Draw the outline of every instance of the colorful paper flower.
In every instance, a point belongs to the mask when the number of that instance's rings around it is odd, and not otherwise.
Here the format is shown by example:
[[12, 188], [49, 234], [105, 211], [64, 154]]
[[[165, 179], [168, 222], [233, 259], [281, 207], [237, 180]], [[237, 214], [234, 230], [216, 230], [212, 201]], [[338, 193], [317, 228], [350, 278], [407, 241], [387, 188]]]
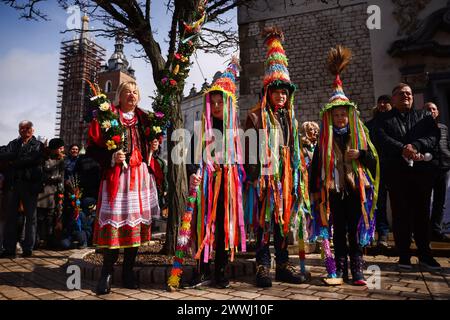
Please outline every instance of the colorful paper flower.
[[170, 82], [171, 87], [172, 86], [176, 86], [177, 84], [177, 82], [175, 80], [171, 79]]
[[110, 150], [116, 149], [117, 147], [114, 141], [110, 140], [109, 139], [106, 143], [107, 149]]
[[121, 141], [121, 137], [118, 135], [116, 135], [111, 138], [116, 144], [119, 144]]
[[119, 124], [117, 120], [115, 119], [111, 121], [111, 126], [114, 127], [118, 126]]
[[160, 119], [164, 117], [164, 113], [160, 112], [156, 112], [155, 115], [156, 117]]
[[145, 130], [144, 134], [146, 135], [144, 136], [149, 136], [151, 132], [151, 130], [148, 126]]
[[110, 104], [107, 102], [105, 102], [103, 103], [99, 106], [100, 111], [101, 110], [102, 111], [106, 111], [110, 109]]
[[173, 74], [176, 75], [178, 74], [180, 68], [181, 67], [177, 64], [173, 70]]
[[162, 132], [161, 128], [158, 126], [154, 126], [153, 129], [153, 131], [157, 134]]
[[108, 131], [111, 128], [112, 124], [111, 126], [111, 121], [107, 120], [106, 120], [102, 122], [102, 128], [106, 130], [104, 131]]

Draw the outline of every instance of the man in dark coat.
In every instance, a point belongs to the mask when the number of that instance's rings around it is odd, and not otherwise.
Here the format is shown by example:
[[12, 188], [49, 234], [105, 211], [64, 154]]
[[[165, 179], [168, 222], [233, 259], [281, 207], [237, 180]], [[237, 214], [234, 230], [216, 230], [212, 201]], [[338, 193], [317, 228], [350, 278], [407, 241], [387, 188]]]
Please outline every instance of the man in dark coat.
[[34, 130], [32, 122], [26, 120], [19, 123], [19, 131], [20, 137], [12, 141], [8, 144], [4, 153], [0, 154], [0, 160], [7, 160], [10, 164], [10, 169], [7, 175], [9, 189], [8, 191], [9, 205], [8, 214], [5, 225], [4, 244], [5, 251], [3, 252], [2, 257], [15, 257], [16, 253], [16, 245], [18, 240], [17, 227], [17, 221], [19, 217], [19, 206], [23, 206], [26, 219], [25, 226], [25, 237], [22, 248], [24, 257], [31, 257], [36, 238], [37, 216], [36, 210], [37, 202], [37, 197], [42, 187], [42, 180], [43, 176], [42, 171], [43, 153], [44, 145], [34, 137]]
[[430, 113], [425, 110], [417, 110], [413, 108], [413, 94], [410, 86], [402, 83], [396, 86], [392, 93], [392, 101], [393, 109], [377, 118], [375, 134], [380, 153], [385, 163], [386, 184], [390, 195], [393, 219], [393, 227], [395, 242], [399, 255], [399, 268], [412, 269], [410, 247], [412, 233], [417, 247], [420, 264], [430, 269], [439, 269], [440, 265], [432, 256], [430, 246], [430, 239], [428, 230], [430, 203], [432, 186], [436, 172], [430, 161], [424, 161], [426, 153], [433, 154], [439, 135], [439, 130]]

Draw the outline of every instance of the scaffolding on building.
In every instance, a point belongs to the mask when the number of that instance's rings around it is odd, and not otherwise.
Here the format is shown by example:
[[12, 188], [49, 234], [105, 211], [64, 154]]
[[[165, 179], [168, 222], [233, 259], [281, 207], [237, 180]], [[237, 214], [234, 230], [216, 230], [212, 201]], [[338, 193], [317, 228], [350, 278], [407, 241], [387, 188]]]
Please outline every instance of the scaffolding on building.
[[98, 77], [105, 54], [105, 49], [86, 37], [82, 35], [79, 39], [66, 41], [61, 42], [58, 88], [55, 135], [63, 139], [66, 145], [76, 143], [83, 147], [86, 143], [88, 127], [89, 123], [86, 121], [89, 117], [88, 105], [90, 96], [89, 85], [82, 79], [87, 79], [93, 83], [98, 83]]

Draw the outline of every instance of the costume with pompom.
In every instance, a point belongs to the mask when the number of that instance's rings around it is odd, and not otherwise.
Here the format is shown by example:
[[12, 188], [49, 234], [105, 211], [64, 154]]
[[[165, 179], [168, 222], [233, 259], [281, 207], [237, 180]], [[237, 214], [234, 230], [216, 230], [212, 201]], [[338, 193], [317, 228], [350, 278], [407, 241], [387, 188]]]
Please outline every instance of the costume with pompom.
[[[332, 198], [337, 202], [350, 198], [350, 194], [357, 195], [346, 202], [354, 203], [350, 206], [362, 214], [357, 225], [355, 242], [362, 247], [370, 244], [373, 239], [375, 224], [375, 218], [374, 213], [378, 194], [379, 174], [379, 164], [377, 152], [370, 139], [367, 129], [359, 117], [357, 105], [349, 100], [344, 93], [340, 75], [351, 60], [351, 50], [340, 46], [331, 49], [328, 56], [328, 66], [330, 71], [335, 77], [333, 94], [329, 101], [320, 112], [321, 124], [318, 146], [315, 151], [312, 166], [310, 192], [315, 194], [313, 204], [313, 218], [309, 223], [309, 240], [322, 239], [322, 250], [328, 274], [327, 283], [332, 284], [339, 284], [343, 280], [337, 279], [336, 264], [341, 259], [342, 264], [346, 266], [346, 258], [336, 257], [336, 261], [332, 256], [329, 243], [333, 214], [329, 204], [333, 204]], [[347, 127], [340, 129], [333, 127], [332, 110], [338, 107], [347, 107], [349, 123]], [[346, 160], [342, 148], [360, 150], [360, 157], [356, 160]], [[341, 218], [334, 215], [334, 219]], [[343, 141], [340, 147], [339, 141]], [[353, 222], [347, 222], [350, 226]]]
[[[228, 260], [228, 252], [233, 262], [235, 253], [239, 250], [246, 252], [246, 239], [244, 221], [242, 194], [245, 177], [239, 135], [238, 107], [236, 101], [236, 79], [239, 67], [237, 58], [233, 57], [226, 69], [221, 75], [203, 95], [203, 110], [201, 126], [200, 130], [196, 130], [198, 144], [192, 146], [195, 156], [194, 165], [188, 165], [188, 177], [195, 172], [202, 177], [200, 185], [197, 189], [191, 190], [188, 199], [188, 206], [182, 217], [173, 267], [168, 282], [169, 287], [174, 288], [179, 287], [183, 261], [186, 254], [191, 248], [195, 248], [195, 258], [200, 260], [200, 272], [207, 272], [201, 268], [209, 268], [208, 263], [215, 250], [215, 258], [216, 270], [224, 268]], [[213, 117], [211, 97], [212, 93], [221, 93], [223, 100], [223, 121]], [[222, 141], [216, 141], [213, 132], [222, 132]]]
[[[248, 164], [246, 169], [249, 177], [247, 186], [246, 217], [247, 223], [254, 226], [255, 232], [262, 235], [262, 239], [258, 236], [258, 249], [266, 250], [273, 226], [278, 228], [272, 231], [278, 233], [283, 240], [283, 248], [287, 247], [287, 236], [292, 227], [296, 226], [298, 229], [300, 258], [302, 272], [306, 272], [304, 262], [304, 219], [309, 210], [309, 200], [307, 186], [307, 168], [301, 149], [298, 132], [298, 125], [295, 117], [294, 106], [294, 94], [296, 87], [290, 80], [288, 69], [288, 60], [282, 44], [284, 40], [283, 32], [275, 27], [264, 29], [263, 34], [267, 48], [265, 66], [266, 70], [263, 81], [263, 94], [261, 102], [248, 114], [246, 128], [255, 130], [258, 135], [260, 130], [263, 134], [258, 140], [258, 159], [253, 158], [253, 164]], [[272, 106], [270, 102], [271, 90], [283, 89], [289, 93], [284, 107]], [[247, 155], [252, 162], [252, 153], [247, 151]], [[267, 264], [267, 261], [257, 261], [258, 264]]]

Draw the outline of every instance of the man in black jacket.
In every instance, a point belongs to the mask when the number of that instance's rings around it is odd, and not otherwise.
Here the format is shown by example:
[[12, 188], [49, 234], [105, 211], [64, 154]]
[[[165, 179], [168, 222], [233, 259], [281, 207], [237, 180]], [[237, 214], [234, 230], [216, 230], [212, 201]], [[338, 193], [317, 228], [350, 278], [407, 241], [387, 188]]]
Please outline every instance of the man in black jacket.
[[436, 153], [438, 170], [439, 174], [437, 176], [433, 186], [433, 198], [431, 218], [431, 241], [449, 241], [450, 237], [442, 233], [441, 227], [442, 223], [446, 200], [446, 195], [447, 187], [450, 177], [450, 151], [448, 129], [446, 125], [437, 121], [439, 114], [438, 108], [435, 103], [429, 102], [424, 105], [424, 109], [429, 111], [436, 122], [440, 131], [440, 137], [439, 142], [436, 147], [437, 152]]
[[440, 265], [431, 255], [429, 232], [429, 218], [430, 202], [432, 186], [436, 172], [431, 163], [423, 160], [426, 153], [433, 153], [439, 137], [439, 130], [430, 113], [425, 110], [414, 110], [413, 105], [413, 95], [411, 87], [403, 83], [396, 86], [392, 93], [392, 101], [393, 109], [377, 118], [376, 133], [377, 140], [380, 150], [381, 156], [385, 161], [386, 182], [390, 195], [393, 219], [393, 227], [395, 242], [399, 255], [399, 267], [403, 269], [412, 269], [410, 257], [411, 234], [414, 234], [414, 239], [417, 247], [420, 264], [430, 269], [440, 269]]
[[7, 174], [8, 185], [9, 187], [8, 193], [9, 203], [8, 214], [5, 225], [4, 244], [5, 251], [3, 252], [2, 257], [15, 257], [16, 251], [16, 246], [18, 238], [17, 229], [18, 212], [20, 204], [22, 203], [26, 219], [25, 232], [25, 239], [23, 243], [23, 257], [30, 257], [35, 243], [36, 235], [37, 215], [36, 217], [37, 196], [42, 187], [42, 182], [43, 176], [42, 171], [43, 151], [44, 145], [34, 137], [34, 129], [31, 121], [23, 121], [19, 123], [19, 131], [20, 137], [12, 141], [8, 144], [4, 153], [0, 154], [0, 160], [7, 160], [10, 164], [10, 169]]

